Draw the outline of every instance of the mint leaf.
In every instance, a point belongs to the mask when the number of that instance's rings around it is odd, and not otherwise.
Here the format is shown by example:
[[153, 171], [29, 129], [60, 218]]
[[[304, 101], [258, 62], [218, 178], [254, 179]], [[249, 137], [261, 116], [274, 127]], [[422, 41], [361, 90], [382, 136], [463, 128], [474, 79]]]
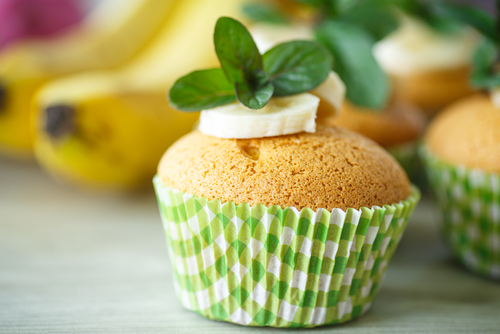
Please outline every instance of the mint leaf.
[[261, 3], [250, 3], [243, 5], [242, 9], [244, 14], [248, 17], [254, 21], [271, 23], [274, 24], [287, 24], [290, 20], [285, 16], [276, 8], [267, 4]]
[[268, 102], [273, 95], [274, 89], [273, 85], [269, 82], [267, 74], [262, 70], [256, 77], [258, 81], [254, 83], [250, 86], [242, 82], [236, 83], [235, 89], [237, 98], [239, 102], [251, 109], [260, 109], [264, 107]]
[[352, 24], [334, 21], [330, 21], [322, 24], [316, 30], [316, 36], [317, 40], [327, 47], [334, 57], [335, 61], [333, 68], [344, 82], [346, 86], [346, 96], [349, 100], [357, 105], [377, 110], [383, 108], [388, 101], [390, 90], [388, 78], [376, 61], [372, 53], [373, 39], [366, 31]]
[[396, 15], [397, 14], [392, 5], [380, 3], [377, 1], [363, 1], [357, 5], [351, 10], [347, 12], [339, 18], [341, 21], [358, 25], [369, 31], [376, 40], [380, 40], [397, 29], [399, 25], [399, 21]]
[[263, 70], [262, 57], [252, 37], [246, 28], [239, 22], [233, 19], [225, 17], [220, 17], [217, 22], [215, 28], [214, 39], [215, 49], [223, 70], [229, 80], [234, 83], [237, 97], [242, 104], [252, 109], [260, 109], [267, 103], [272, 95], [273, 89], [269, 89], [269, 84], [267, 78]]
[[490, 39], [497, 41], [498, 39], [498, 33], [496, 30], [496, 25], [495, 18], [488, 13], [476, 7], [472, 6], [453, 4], [436, 3], [429, 4], [431, 5], [436, 16], [450, 19], [471, 26]]
[[239, 22], [231, 18], [225, 17], [218, 18], [215, 28], [214, 37], [215, 50], [221, 64], [223, 70], [229, 80], [234, 83], [241, 82], [249, 83], [255, 71], [262, 70], [262, 58], [256, 45], [252, 37], [246, 28]]
[[326, 79], [332, 67], [332, 59], [327, 49], [318, 43], [313, 41], [292, 41], [290, 42], [282, 43], [266, 52], [263, 56], [264, 68], [274, 88], [274, 95], [277, 96], [291, 95], [309, 91], [317, 86]]
[[171, 106], [176, 109], [184, 111], [198, 111], [230, 103], [236, 99], [235, 94], [234, 85], [228, 81], [224, 73], [221, 69], [209, 69], [207, 70], [195, 71], [177, 80], [170, 90], [168, 96]]
[[320, 13], [326, 16], [334, 17], [343, 13], [348, 10], [352, 7], [356, 5], [359, 0], [296, 0], [296, 2], [302, 3], [308, 5], [318, 8]]
[[494, 68], [497, 58], [498, 50], [495, 44], [492, 40], [485, 38], [480, 44], [474, 53], [471, 77], [472, 86], [479, 88], [491, 88], [500, 86], [500, 74], [494, 72]]

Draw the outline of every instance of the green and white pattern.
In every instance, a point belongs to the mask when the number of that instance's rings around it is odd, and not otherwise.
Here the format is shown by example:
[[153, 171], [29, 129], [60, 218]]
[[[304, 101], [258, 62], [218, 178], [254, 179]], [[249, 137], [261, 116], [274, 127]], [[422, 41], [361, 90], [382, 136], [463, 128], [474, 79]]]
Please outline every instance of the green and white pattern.
[[165, 186], [156, 176], [154, 181], [174, 274], [174, 280], [178, 296], [184, 306], [208, 318], [252, 326], [303, 327], [342, 323], [358, 317], [369, 309], [378, 290], [388, 264], [400, 240], [409, 218], [420, 197], [418, 190], [414, 188], [411, 197], [399, 203], [381, 207], [328, 211], [321, 209], [316, 211], [306, 208], [299, 211], [292, 207], [283, 209], [278, 206], [273, 206], [226, 203], [188, 194]]
[[452, 165], [441, 160], [432, 154], [427, 148], [423, 147], [420, 152], [425, 165], [429, 181], [443, 217], [441, 227], [443, 239], [462, 263], [472, 271], [494, 279], [500, 279], [500, 178], [499, 174], [487, 173], [478, 169], [470, 169], [460, 165]]

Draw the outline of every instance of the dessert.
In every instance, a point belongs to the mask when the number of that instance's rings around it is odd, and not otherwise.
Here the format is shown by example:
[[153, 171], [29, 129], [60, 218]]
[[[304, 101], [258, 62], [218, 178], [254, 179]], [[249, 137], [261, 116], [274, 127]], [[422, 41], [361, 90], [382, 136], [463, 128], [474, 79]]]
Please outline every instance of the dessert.
[[[303, 127], [298, 127], [280, 116], [291, 106], [319, 104], [319, 98], [305, 92], [316, 89], [329, 75], [331, 60], [328, 52], [315, 42], [294, 41], [277, 45], [262, 56], [263, 65], [259, 64], [258, 50], [250, 35], [240, 23], [228, 18], [220, 18], [215, 29], [214, 40], [224, 76], [215, 84], [214, 70], [196, 71], [178, 80], [169, 93], [170, 103], [182, 110], [191, 111], [205, 104], [204, 114], [216, 113], [219, 120], [227, 116], [225, 122], [203, 124], [207, 118], [201, 118], [199, 129], [179, 139], [163, 156], [154, 181], [172, 265], [177, 294], [184, 306], [206, 317], [250, 326], [305, 327], [342, 323], [358, 317], [369, 309], [378, 290], [389, 261], [397, 246], [411, 213], [419, 199], [419, 191], [411, 186], [404, 172], [391, 156], [373, 141], [346, 129], [310, 124], [316, 114], [308, 118], [295, 118]], [[264, 132], [256, 126], [227, 135], [233, 118], [238, 116], [264, 120], [270, 117], [278, 117], [280, 121]], [[269, 77], [251, 88], [253, 99], [246, 99], [239, 87], [249, 84], [246, 78]], [[226, 62], [238, 53], [242, 63]], [[224, 49], [223, 45], [240, 45], [234, 50]], [[279, 75], [272, 74], [273, 68], [280, 68]], [[299, 68], [303, 76], [292, 75]], [[273, 59], [273, 54], [289, 55]], [[221, 29], [231, 33], [219, 36]], [[203, 84], [202, 77], [212, 82]], [[253, 70], [244, 64], [253, 64]]]
[[451, 31], [439, 31], [425, 22], [425, 18], [413, 16], [402, 16], [399, 28], [379, 42], [374, 45], [374, 53], [378, 61], [386, 72], [391, 76], [396, 94], [402, 98], [413, 103], [428, 113], [435, 113], [450, 103], [473, 92], [475, 88], [468, 82], [471, 71], [472, 57], [480, 39], [480, 34], [471, 27], [466, 25], [455, 28]]
[[450, 106], [437, 116], [430, 126], [425, 137], [422, 153], [430, 183], [442, 214], [442, 235], [447, 245], [461, 262], [472, 271], [494, 279], [500, 279], [500, 154], [500, 134], [497, 129], [500, 125], [500, 107], [494, 105], [489, 95], [481, 94], [464, 99]]

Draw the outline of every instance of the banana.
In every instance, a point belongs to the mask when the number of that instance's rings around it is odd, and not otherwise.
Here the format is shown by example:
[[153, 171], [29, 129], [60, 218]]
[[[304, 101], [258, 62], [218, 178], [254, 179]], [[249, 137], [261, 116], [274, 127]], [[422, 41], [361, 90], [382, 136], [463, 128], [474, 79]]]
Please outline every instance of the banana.
[[317, 110], [319, 103], [319, 98], [311, 94], [304, 93], [291, 96], [272, 98], [265, 107], [259, 110], [252, 110], [247, 108], [238, 102], [202, 111], [200, 115], [200, 123], [198, 129], [204, 134], [220, 138], [232, 138], [243, 139], [276, 136], [296, 133], [301, 132], [315, 132], [316, 126], [315, 120]]
[[289, 25], [281, 25], [259, 22], [260, 23], [255, 23], [250, 26], [249, 30], [260, 52], [263, 53], [270, 49], [276, 45], [285, 42], [293, 40], [308, 40], [313, 39], [313, 33], [310, 27], [304, 24], [297, 23]]
[[126, 1], [106, 0], [99, 5], [81, 25], [68, 31], [57, 39], [29, 40], [13, 44], [0, 53], [0, 150], [12, 155], [27, 156], [31, 155], [32, 140], [29, 130], [29, 104], [35, 92], [40, 86], [48, 81], [61, 76], [89, 70], [115, 68], [132, 59], [149, 44], [159, 29], [169, 17], [170, 10], [176, 0], [130, 0]]
[[331, 117], [333, 117], [339, 114], [342, 108], [344, 101], [346, 90], [345, 85], [336, 72], [330, 71], [330, 72], [326, 80], [313, 90], [309, 92], [321, 99], [318, 108], [317, 117], [325, 119]]
[[213, 49], [212, 32], [218, 17], [225, 15], [241, 19], [240, 6], [247, 0], [184, 0], [175, 2], [171, 10], [171, 17], [165, 23], [154, 42], [136, 59], [119, 70], [76, 75], [54, 81], [43, 87], [36, 96], [32, 108], [35, 158], [43, 168], [62, 181], [84, 187], [108, 189], [130, 189], [149, 184], [160, 158], [169, 145], [182, 135], [190, 131], [198, 117], [196, 113], [183, 113], [173, 110], [169, 105], [165, 95], [167, 91], [177, 78], [194, 69], [217, 66], [218, 62]]
[[492, 88], [494, 89], [490, 89], [489, 92], [492, 103], [496, 108], [500, 109], [500, 88]]

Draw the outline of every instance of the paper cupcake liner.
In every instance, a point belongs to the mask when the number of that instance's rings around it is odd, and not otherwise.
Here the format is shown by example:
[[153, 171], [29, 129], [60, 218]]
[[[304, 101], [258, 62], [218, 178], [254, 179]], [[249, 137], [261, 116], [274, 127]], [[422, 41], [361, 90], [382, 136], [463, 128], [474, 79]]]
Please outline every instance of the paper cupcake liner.
[[378, 290], [388, 264], [401, 238], [409, 217], [420, 197], [418, 190], [414, 188], [410, 197], [399, 203], [380, 207], [329, 211], [322, 209], [315, 211], [305, 208], [300, 211], [292, 207], [283, 209], [279, 206], [273, 206], [226, 203], [185, 193], [165, 186], [159, 178], [155, 177], [154, 182], [163, 223], [165, 228], [177, 295], [186, 308], [211, 319], [221, 320], [249, 326], [304, 327], [342, 323], [358, 317], [369, 309]]
[[500, 174], [488, 173], [478, 169], [470, 169], [460, 165], [452, 165], [441, 160], [434, 155], [426, 148], [422, 147], [420, 151], [426, 168], [427, 175], [437, 203], [441, 210], [442, 218], [441, 231], [444, 240], [457, 258], [470, 270], [493, 279], [500, 280]]

